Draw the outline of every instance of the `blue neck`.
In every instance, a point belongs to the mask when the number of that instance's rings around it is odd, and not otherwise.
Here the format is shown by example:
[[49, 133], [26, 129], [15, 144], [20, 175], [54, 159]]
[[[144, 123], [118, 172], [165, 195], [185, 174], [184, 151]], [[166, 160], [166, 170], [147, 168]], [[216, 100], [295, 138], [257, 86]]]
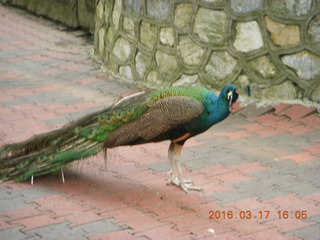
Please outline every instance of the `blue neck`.
[[219, 98], [211, 92], [207, 95], [205, 100], [204, 102], [205, 110], [201, 116], [193, 121], [189, 124], [188, 123], [187, 129], [192, 133], [197, 134], [201, 133], [205, 131], [215, 124], [223, 120], [230, 114], [229, 107], [229, 103], [225, 100], [222, 98], [221, 94], [220, 94]]
[[208, 119], [207, 120], [209, 127], [225, 119], [230, 113], [229, 107], [229, 103], [223, 99], [221, 93], [219, 97], [213, 104], [208, 104], [204, 105], [207, 106], [207, 110], [209, 111]]

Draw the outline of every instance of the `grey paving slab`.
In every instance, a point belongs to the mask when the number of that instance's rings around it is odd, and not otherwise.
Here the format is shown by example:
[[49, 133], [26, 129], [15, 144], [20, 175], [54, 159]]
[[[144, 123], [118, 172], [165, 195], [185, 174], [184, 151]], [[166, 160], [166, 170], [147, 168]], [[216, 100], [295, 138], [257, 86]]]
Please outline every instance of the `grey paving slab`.
[[[34, 199], [41, 198], [62, 193], [61, 191], [55, 191], [48, 187], [42, 186], [33, 186], [33, 187], [19, 191], [19, 192], [17, 193], [22, 194], [24, 201], [29, 201]], [[37, 179], [35, 178], [34, 180], [36, 181]]]
[[34, 199], [35, 199], [44, 197], [54, 195], [61, 193], [62, 192], [50, 190], [50, 188], [41, 186], [39, 187], [34, 186], [34, 187], [12, 192], [11, 190], [7, 189], [1, 189], [0, 192], [0, 211], [8, 211], [23, 208], [29, 206], [33, 206], [34, 204], [32, 203], [27, 202]]
[[107, 218], [109, 219], [105, 219], [98, 221], [92, 222], [74, 227], [72, 230], [79, 231], [84, 231], [86, 236], [91, 236], [100, 235], [104, 233], [116, 231], [125, 229], [129, 229], [128, 228], [127, 226], [119, 226], [113, 223], [114, 219], [112, 218]]
[[51, 240], [62, 239], [87, 240], [86, 236], [84, 236], [88, 233], [86, 232], [81, 228], [70, 228], [67, 226], [71, 223], [69, 222], [65, 222], [63, 223], [55, 224], [40, 228], [38, 228], [25, 232], [29, 235], [34, 234], [38, 235], [41, 239], [46, 239]]
[[9, 229], [0, 230], [0, 239], [7, 240], [25, 240], [30, 239], [34, 240], [41, 239], [41, 237], [35, 233], [24, 233], [20, 230], [24, 227], [21, 226], [17, 226], [19, 227], [7, 228]]
[[255, 195], [248, 192], [245, 192], [241, 190], [237, 189], [231, 189], [233, 190], [229, 190], [215, 193], [204, 196], [207, 198], [212, 198], [218, 200], [219, 204], [222, 205], [228, 204], [233, 202], [242, 200], [243, 199], [249, 198], [254, 196]]
[[69, 120], [68, 121], [67, 117], [61, 117], [57, 118], [53, 118], [42, 120], [44, 122], [49, 125], [54, 125], [67, 124]]
[[156, 163], [143, 165], [142, 168], [151, 169], [153, 173], [163, 172], [164, 171], [168, 171], [169, 169], [169, 165], [167, 161], [163, 161], [165, 162], [160, 162]]
[[91, 236], [100, 235], [106, 233], [121, 230], [129, 228], [125, 226], [119, 226], [113, 223], [114, 219], [110, 218], [108, 219], [103, 219], [99, 221], [96, 221], [81, 225], [74, 227], [70, 227], [70, 222], [65, 222], [57, 224], [53, 224], [48, 226], [43, 227], [34, 229], [26, 232], [28, 236], [36, 235], [43, 239], [53, 240], [54, 239], [68, 239], [87, 240]]
[[286, 235], [291, 236], [289, 235], [294, 235], [299, 237], [305, 240], [319, 240], [320, 238], [320, 224], [315, 224], [302, 228], [286, 233]]

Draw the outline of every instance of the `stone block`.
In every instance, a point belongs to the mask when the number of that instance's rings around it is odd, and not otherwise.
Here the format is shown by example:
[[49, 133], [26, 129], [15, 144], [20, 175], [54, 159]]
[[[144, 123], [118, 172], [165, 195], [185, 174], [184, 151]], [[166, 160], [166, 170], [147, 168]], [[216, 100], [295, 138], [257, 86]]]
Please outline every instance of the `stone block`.
[[297, 17], [306, 16], [310, 11], [312, 4], [312, 0], [299, 1], [295, 0], [289, 0], [285, 1], [281, 0], [272, 0], [271, 3], [272, 9], [275, 14], [282, 17], [282, 18], [287, 17]]
[[316, 48], [320, 49], [320, 13], [318, 13], [318, 14], [314, 16], [312, 20], [310, 22], [308, 28], [308, 37], [313, 46], [314, 47], [318, 47]]
[[151, 64], [152, 59], [151, 56], [140, 51], [139, 51], [136, 56], [135, 59], [135, 66], [136, 70], [139, 75], [140, 79], [144, 79], [144, 77], [147, 71]]
[[116, 33], [112, 27], [110, 25], [108, 29], [107, 28], [106, 39], [106, 43], [110, 46], [108, 47], [112, 46], [114, 41], [116, 37]]
[[252, 21], [250, 22], [237, 22], [236, 25], [236, 37], [233, 45], [235, 49], [241, 52], [247, 53], [260, 48], [263, 46], [263, 41], [261, 33], [259, 27], [258, 23], [256, 21]]
[[156, 0], [150, 0], [146, 1], [147, 10], [147, 14], [151, 17], [160, 20], [167, 20], [169, 19], [171, 7], [170, 6], [170, 0], [160, 0], [162, 1]]
[[284, 24], [274, 21], [267, 16], [268, 17], [265, 17], [266, 26], [268, 30], [271, 34], [271, 40], [272, 40], [274, 44], [281, 46], [293, 46], [299, 44], [301, 40], [300, 39], [300, 30], [298, 26]]
[[[96, 6], [96, 10], [95, 10], [96, 12], [95, 13], [96, 21], [99, 21], [98, 27], [99, 26], [103, 25], [101, 23], [103, 20], [104, 12], [105, 10], [103, 5], [102, 2], [103, 1], [99, 1]], [[110, 12], [108, 11], [106, 11], [106, 12]]]
[[164, 45], [166, 45], [172, 47], [174, 46], [175, 39], [174, 32], [173, 28], [169, 27], [165, 27], [167, 28], [161, 28], [160, 33], [160, 42]]
[[249, 66], [261, 77], [265, 79], [275, 77], [278, 73], [277, 69], [273, 63], [271, 62], [269, 58], [264, 55], [264, 56], [259, 57], [249, 62]]
[[192, 15], [193, 4], [191, 3], [179, 3], [181, 4], [177, 4], [174, 13], [174, 24], [179, 28], [183, 29], [189, 27]]
[[311, 99], [314, 101], [320, 102], [320, 86], [319, 86], [315, 88], [311, 95]]
[[165, 83], [162, 79], [159, 73], [155, 70], [151, 70], [148, 74], [146, 79], [146, 83], [147, 87], [154, 88], [160, 87], [164, 87], [165, 86], [164, 82]]
[[142, 43], [149, 48], [152, 49], [154, 48], [156, 43], [157, 43], [157, 27], [154, 25], [144, 21], [142, 21], [140, 25], [140, 39], [141, 43]]
[[98, 40], [98, 49], [100, 56], [104, 56], [105, 44], [105, 28], [101, 27], [98, 32], [98, 36], [97, 34]]
[[294, 99], [298, 96], [298, 92], [296, 88], [291, 81], [286, 81], [282, 83], [281, 84], [272, 86], [268, 88], [267, 89], [262, 95], [265, 97], [267, 97], [269, 99], [282, 99], [287, 100]]
[[115, 44], [112, 51], [113, 55], [121, 62], [125, 62], [128, 60], [132, 53], [133, 49], [133, 47], [131, 43], [125, 39], [121, 37], [119, 37], [115, 43]]
[[231, 8], [234, 12], [243, 14], [248, 13], [261, 9], [263, 6], [263, 0], [231, 0], [230, 3]]
[[118, 29], [120, 20], [121, 13], [122, 1], [114, 1], [114, 4], [112, 14], [112, 22], [116, 30]]
[[199, 65], [202, 61], [205, 51], [204, 49], [203, 49], [195, 43], [192, 39], [187, 36], [183, 36], [185, 37], [181, 37], [178, 47], [179, 52], [184, 64], [189, 65]]
[[133, 37], [134, 35], [134, 21], [128, 17], [124, 16], [123, 21], [123, 27], [122, 27], [125, 32], [129, 34], [129, 35]]
[[196, 84], [198, 79], [198, 75], [197, 74], [191, 75], [189, 75], [183, 74], [179, 79], [172, 84], [172, 86], [181, 86], [192, 85]]
[[141, 8], [141, 0], [125, 0], [124, 2], [124, 6], [125, 10], [131, 12], [135, 13], [139, 13]]
[[227, 17], [225, 13], [225, 12], [217, 10], [213, 10], [201, 7], [200, 7], [195, 17], [195, 18], [193, 26], [193, 31], [198, 35], [201, 40], [207, 43], [209, 43], [217, 45], [223, 45], [226, 41], [226, 33]]
[[233, 57], [226, 51], [217, 51], [212, 53], [210, 57], [208, 62], [205, 67], [205, 72], [209, 79], [210, 83], [216, 84], [217, 85], [221, 87], [226, 84], [226, 78], [231, 74], [232, 74], [235, 69], [237, 62], [237, 60]]
[[320, 56], [313, 54], [308, 51], [302, 51], [295, 54], [287, 55], [281, 58], [282, 62], [286, 65], [291, 68], [296, 72], [298, 76], [304, 79], [309, 79], [313, 78], [318, 75], [319, 75], [320, 71]]
[[119, 73], [124, 79], [132, 81], [134, 79], [133, 76], [132, 71], [130, 66], [122, 66], [120, 67], [119, 68]]
[[168, 75], [172, 75], [176, 70], [178, 66], [178, 63], [175, 56], [161, 51], [157, 51], [155, 55], [156, 59], [157, 66], [158, 68], [163, 74]]

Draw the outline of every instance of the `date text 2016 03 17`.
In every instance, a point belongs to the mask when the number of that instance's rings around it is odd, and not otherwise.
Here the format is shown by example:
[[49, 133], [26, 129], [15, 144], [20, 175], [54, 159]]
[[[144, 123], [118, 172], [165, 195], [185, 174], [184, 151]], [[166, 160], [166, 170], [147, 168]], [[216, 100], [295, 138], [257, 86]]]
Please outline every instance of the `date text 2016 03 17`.
[[210, 210], [209, 213], [209, 219], [267, 219], [272, 216], [276, 215], [279, 219], [306, 219], [307, 217], [307, 211], [303, 210], [299, 211], [286, 211], [288, 210], [274, 212], [268, 211], [258, 211], [256, 212], [248, 210], [243, 210], [238, 212], [229, 210], [230, 211], [214, 211]]

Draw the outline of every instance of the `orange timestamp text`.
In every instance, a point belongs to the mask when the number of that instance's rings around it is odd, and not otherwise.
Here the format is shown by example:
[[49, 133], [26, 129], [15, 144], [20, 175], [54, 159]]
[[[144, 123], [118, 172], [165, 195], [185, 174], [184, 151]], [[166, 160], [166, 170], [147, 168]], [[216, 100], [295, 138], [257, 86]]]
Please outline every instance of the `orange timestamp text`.
[[275, 216], [279, 218], [277, 219], [304, 219], [308, 218], [307, 211], [303, 210], [299, 211], [289, 211], [287, 210], [272, 212], [268, 210], [264, 211], [254, 211], [248, 210], [234, 211], [230, 210], [226, 211], [216, 211], [210, 210], [209, 213], [209, 219], [267, 219], [272, 216], [274, 217]]

